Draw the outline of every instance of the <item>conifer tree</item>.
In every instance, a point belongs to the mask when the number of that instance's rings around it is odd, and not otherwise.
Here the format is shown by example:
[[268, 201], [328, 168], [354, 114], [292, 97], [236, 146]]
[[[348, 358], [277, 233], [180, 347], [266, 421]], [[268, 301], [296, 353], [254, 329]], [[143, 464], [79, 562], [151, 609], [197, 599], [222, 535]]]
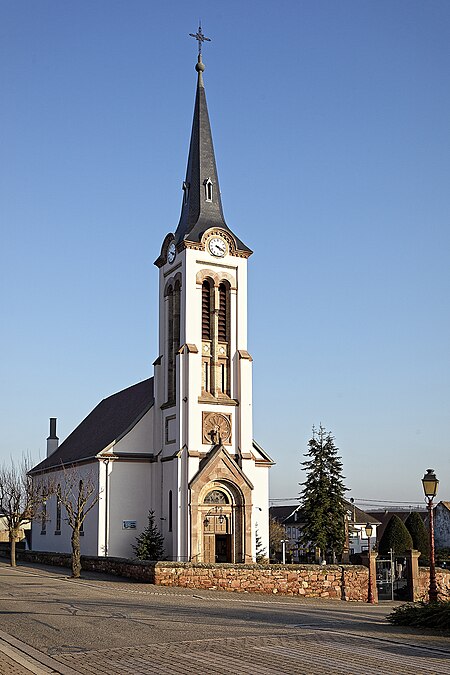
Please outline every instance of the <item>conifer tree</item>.
[[380, 540], [378, 548], [380, 554], [387, 555], [392, 548], [394, 555], [404, 555], [408, 550], [413, 548], [413, 541], [411, 535], [406, 527], [404, 522], [396, 515], [394, 514], [389, 521]]
[[300, 464], [307, 473], [306, 482], [299, 484], [303, 486], [300, 496], [303, 522], [301, 541], [304, 546], [312, 545], [319, 549], [319, 555], [323, 556], [327, 553], [331, 553], [334, 559], [335, 554], [342, 553], [345, 541], [345, 515], [344, 496], [346, 489], [342, 472], [343, 466], [334, 442], [334, 437], [320, 425], [318, 430], [313, 426], [313, 434], [308, 444], [308, 451], [304, 456], [310, 458]]
[[424, 558], [428, 558], [429, 552], [429, 534], [426, 528], [423, 520], [420, 514], [416, 512], [411, 512], [405, 521], [405, 525], [411, 535], [414, 549], [420, 551], [421, 555], [421, 562]]
[[263, 563], [268, 562], [266, 553], [266, 549], [263, 546], [261, 537], [258, 529], [258, 525], [256, 524], [255, 528], [256, 546], [255, 557], [257, 563]]
[[150, 509], [148, 517], [148, 524], [146, 528], [136, 539], [137, 544], [132, 547], [136, 555], [136, 557], [142, 560], [159, 560], [162, 558], [164, 551], [164, 537], [159, 531], [154, 521], [154, 511]]

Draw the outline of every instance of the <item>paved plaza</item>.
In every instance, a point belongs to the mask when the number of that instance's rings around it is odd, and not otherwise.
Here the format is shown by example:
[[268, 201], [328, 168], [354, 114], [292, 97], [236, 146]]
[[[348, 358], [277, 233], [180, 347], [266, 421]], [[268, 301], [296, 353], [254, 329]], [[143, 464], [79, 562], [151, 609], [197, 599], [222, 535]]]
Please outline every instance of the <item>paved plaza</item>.
[[304, 600], [294, 598], [158, 587], [92, 573], [84, 573], [82, 581], [68, 579], [68, 570], [27, 564], [12, 570], [4, 561], [0, 565], [0, 675], [59, 674], [158, 675], [273, 675], [330, 673], [343, 674], [450, 674], [450, 637], [388, 625], [384, 617], [393, 609], [391, 603], [372, 606], [362, 603]]

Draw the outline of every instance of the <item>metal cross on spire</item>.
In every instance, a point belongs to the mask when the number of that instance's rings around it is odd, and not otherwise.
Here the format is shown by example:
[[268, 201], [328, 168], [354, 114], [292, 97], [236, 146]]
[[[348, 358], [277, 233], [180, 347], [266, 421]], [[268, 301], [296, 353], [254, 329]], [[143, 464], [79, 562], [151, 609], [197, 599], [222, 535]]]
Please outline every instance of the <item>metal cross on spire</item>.
[[199, 56], [201, 55], [202, 51], [202, 43], [205, 41], [211, 41], [211, 39], [203, 35], [202, 31], [201, 22], [199, 22], [199, 25], [198, 32], [195, 34], [190, 33], [189, 35], [194, 38], [198, 41], [198, 52]]

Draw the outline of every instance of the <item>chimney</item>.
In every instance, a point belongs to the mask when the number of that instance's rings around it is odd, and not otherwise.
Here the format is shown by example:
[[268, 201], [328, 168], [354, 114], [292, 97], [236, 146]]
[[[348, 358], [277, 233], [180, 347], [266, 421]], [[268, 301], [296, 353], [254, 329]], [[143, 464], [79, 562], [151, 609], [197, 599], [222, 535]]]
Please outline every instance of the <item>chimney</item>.
[[58, 447], [59, 440], [56, 434], [56, 426], [57, 418], [50, 418], [50, 433], [47, 439], [47, 458], [54, 453]]

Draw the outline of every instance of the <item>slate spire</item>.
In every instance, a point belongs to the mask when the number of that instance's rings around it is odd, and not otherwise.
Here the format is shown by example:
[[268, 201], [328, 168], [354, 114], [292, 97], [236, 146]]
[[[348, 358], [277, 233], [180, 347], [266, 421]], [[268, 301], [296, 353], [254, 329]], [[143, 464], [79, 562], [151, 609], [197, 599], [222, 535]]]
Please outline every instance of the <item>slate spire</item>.
[[[202, 234], [211, 227], [218, 227], [230, 231], [225, 221], [223, 213], [217, 170], [203, 79], [203, 74], [205, 67], [202, 61], [202, 56], [200, 52], [195, 66], [198, 76], [193, 120], [186, 176], [183, 186], [183, 200], [180, 220], [175, 235], [176, 244], [183, 240], [195, 242], [200, 241]], [[235, 237], [238, 248], [245, 251], [251, 251], [246, 246]]]

